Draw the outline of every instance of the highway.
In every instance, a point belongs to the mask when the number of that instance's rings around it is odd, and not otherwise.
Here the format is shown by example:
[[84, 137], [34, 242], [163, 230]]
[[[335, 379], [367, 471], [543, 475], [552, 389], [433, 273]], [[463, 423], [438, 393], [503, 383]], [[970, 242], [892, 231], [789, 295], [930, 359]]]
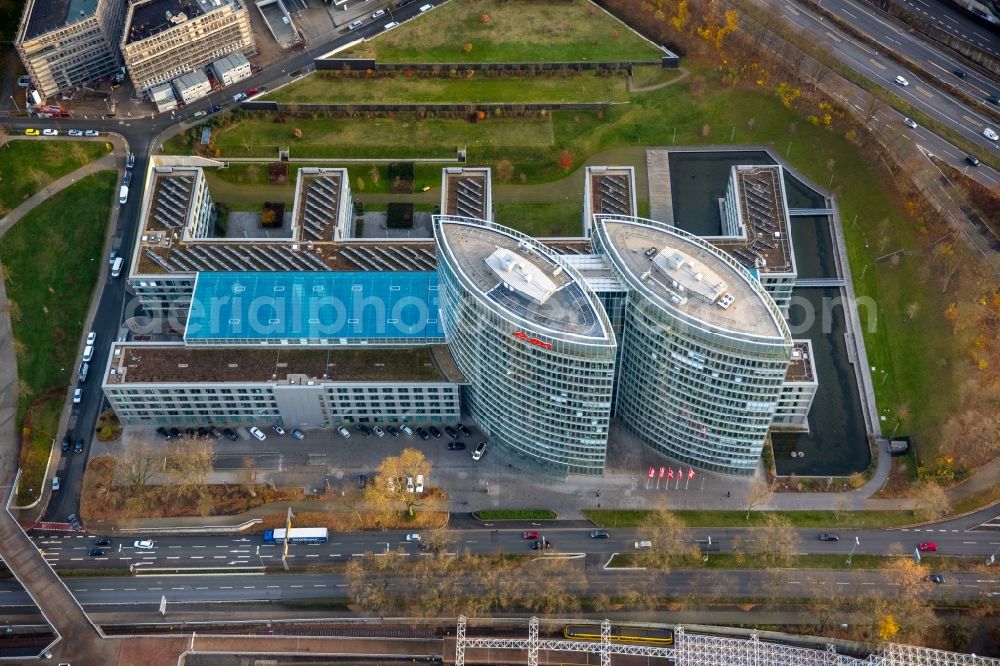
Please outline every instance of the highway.
[[[255, 574], [157, 576], [94, 578], [69, 578], [64, 581], [83, 606], [159, 604], [164, 596], [169, 603], [231, 603], [257, 601], [277, 602], [310, 599], [334, 599], [349, 596], [348, 584], [343, 574], [314, 574], [291, 573], [273, 575]], [[746, 570], [728, 571], [708, 569], [676, 570], [666, 574], [644, 571], [614, 571], [587, 567], [587, 582], [575, 586], [574, 591], [581, 594], [614, 593], [639, 576], [651, 588], [671, 597], [711, 594], [725, 588], [725, 596], [732, 598], [768, 596], [823, 596], [827, 598], [865, 596], [886, 591], [890, 597], [899, 583], [891, 580], [891, 574], [876, 570], [782, 570], [777, 574], [764, 570]], [[930, 585], [927, 597], [937, 599], [1000, 599], [1000, 575], [989, 576], [979, 573], [947, 573], [942, 584]], [[0, 615], [21, 612], [18, 608], [32, 604], [16, 581], [2, 580], [0, 584]], [[390, 579], [389, 592], [402, 595], [419, 594], [414, 581], [406, 572]], [[470, 595], [482, 592], [474, 576], [469, 576], [462, 586]]]
[[978, 21], [967, 13], [959, 9], [956, 4], [947, 0], [892, 0], [898, 5], [934, 24], [939, 28], [993, 56], [1000, 57], [1000, 39], [995, 32], [996, 27], [991, 28], [984, 22]]
[[[75, 533], [33, 533], [31, 537], [46, 559], [57, 571], [65, 569], [126, 568], [220, 568], [281, 567], [281, 547], [263, 543], [259, 535], [239, 536], [167, 536], [141, 535], [127, 538], [113, 537], [111, 547], [103, 547], [104, 556], [92, 557], [88, 554], [94, 546], [94, 537]], [[930, 527], [919, 530], [830, 530], [839, 536], [840, 541], [819, 541], [819, 529], [799, 529], [799, 552], [805, 553], [849, 555], [853, 547], [855, 554], [886, 555], [910, 553], [922, 542], [935, 542], [940, 556], [964, 556], [985, 559], [1000, 548], [1000, 530], [969, 532], [955, 528], [944, 529]], [[289, 564], [296, 567], [335, 564], [369, 553], [401, 550], [414, 556], [425, 552], [412, 542], [407, 542], [405, 531], [333, 533], [326, 544], [291, 544]], [[536, 531], [552, 543], [554, 550], [563, 553], [584, 553], [604, 561], [614, 552], [633, 552], [635, 539], [642, 538], [636, 529], [608, 530], [611, 539], [590, 538], [590, 528], [572, 527], [533, 527], [526, 523], [524, 529]], [[522, 538], [522, 529], [473, 529], [452, 531], [455, 540], [446, 547], [449, 552], [468, 550], [473, 553], [531, 553], [530, 541]], [[711, 542], [713, 552], [731, 552], [735, 538], [754, 539], [761, 530], [732, 528], [698, 528], [690, 530], [692, 539], [703, 544]], [[146, 550], [133, 547], [135, 539], [152, 539], [154, 548]], [[426, 532], [421, 535], [426, 540], [430, 534]]]
[[[783, 0], [765, 0], [778, 9], [788, 22], [799, 30], [813, 34], [818, 43], [826, 44], [838, 59], [868, 79], [893, 92], [917, 108], [979, 147], [980, 156], [989, 152], [1000, 155], [1000, 145], [982, 135], [985, 126], [1000, 130], [1000, 124], [979, 111], [968, 107], [948, 94], [936, 89], [933, 81], [925, 81], [887, 57], [885, 52], [869, 46], [801, 6], [791, 4]], [[967, 69], [957, 59], [923, 42], [905, 31], [905, 27], [876, 15], [871, 7], [849, 0], [842, 0], [826, 7], [890, 48], [904, 51], [909, 58], [924, 63], [929, 70], [941, 72], [941, 78], [949, 77], [948, 82], [953, 85], [964, 85], [978, 97], [998, 93], [996, 82], [971, 71], [964, 81], [950, 73], [954, 69]], [[965, 169], [965, 153], [931, 132], [925, 132], [917, 136], [926, 148], [960, 170]], [[966, 172], [990, 188], [1000, 182], [1000, 173], [983, 164]], [[890, 120], [902, 127], [903, 115], [891, 110], [880, 114], [879, 122]], [[895, 83], [895, 77], [902, 75], [910, 85], [904, 86]], [[860, 105], [852, 100], [853, 105], [860, 110]]]

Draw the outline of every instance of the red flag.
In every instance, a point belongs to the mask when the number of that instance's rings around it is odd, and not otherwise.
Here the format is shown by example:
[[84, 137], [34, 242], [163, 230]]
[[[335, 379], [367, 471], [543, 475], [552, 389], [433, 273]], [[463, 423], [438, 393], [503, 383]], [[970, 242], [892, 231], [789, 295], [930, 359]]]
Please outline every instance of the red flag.
[[665, 467], [661, 466], [659, 470], [659, 477], [660, 479], [664, 478], [665, 474]]
[[679, 481], [684, 475], [682, 468], [678, 468], [677, 471], [677, 475]]
[[652, 467], [649, 467], [648, 476], [650, 478], [654, 478], [655, 474], [655, 467], [650, 466]]
[[689, 480], [695, 478], [696, 473], [695, 472], [692, 468], [689, 468], [688, 477]]
[[674, 479], [674, 472], [673, 468], [669, 468], [668, 471], [668, 479], [670, 480]]

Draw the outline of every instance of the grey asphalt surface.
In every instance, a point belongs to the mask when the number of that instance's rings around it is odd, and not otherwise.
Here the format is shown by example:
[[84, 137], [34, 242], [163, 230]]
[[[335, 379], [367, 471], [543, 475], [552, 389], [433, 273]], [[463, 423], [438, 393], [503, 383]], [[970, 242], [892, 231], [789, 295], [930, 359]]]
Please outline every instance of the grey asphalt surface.
[[[65, 580], [71, 591], [84, 606], [159, 604], [164, 596], [168, 602], [218, 602], [279, 601], [338, 598], [350, 595], [343, 574], [291, 574], [279, 575], [241, 574], [222, 576], [156, 576], [101, 578], [74, 578]], [[886, 572], [874, 570], [782, 570], [779, 575], [767, 571], [743, 570], [725, 572], [714, 570], [678, 570], [667, 574], [645, 571], [611, 571], [587, 564], [587, 584], [577, 591], [584, 593], [613, 592], [638, 576], [668, 596], [703, 594], [718, 587], [723, 580], [729, 597], [764, 596], [815, 596], [820, 589], [828, 591], [828, 597], [871, 596], [879, 591], [891, 597], [898, 584], [887, 578]], [[987, 576], [977, 573], [947, 573], [944, 583], [930, 586], [927, 597], [938, 599], [1000, 599], [1000, 576]], [[31, 601], [0, 580], [0, 610], [14, 612]], [[404, 573], [390, 581], [389, 591], [401, 594], [414, 593], [412, 580]], [[475, 580], [470, 578], [466, 588], [474, 595], [477, 587]]]
[[903, 7], [924, 19], [932, 22], [939, 28], [957, 37], [994, 56], [1000, 57], [1000, 37], [994, 32], [998, 27], [991, 28], [982, 21], [977, 20], [968, 13], [961, 10], [954, 3], [947, 0], [894, 0], [895, 4]]
[[[924, 81], [887, 57], [884, 50], [878, 52], [800, 5], [793, 5], [780, 0], [763, 0], [779, 10], [791, 25], [814, 36], [817, 43], [826, 44], [832, 54], [865, 77], [892, 91], [931, 117], [952, 129], [978, 146], [982, 152], [1000, 153], [1000, 145], [982, 135], [984, 127], [998, 128], [998, 124], [977, 110], [968, 108], [959, 101], [934, 87], [934, 81]], [[931, 71], [940, 71], [950, 84], [964, 83], [979, 98], [986, 96], [970, 87], [977, 86], [994, 94], [998, 92], [997, 82], [977, 74], [969, 76], [965, 82], [949, 73], [955, 68], [969, 69], [964, 63], [940, 50], [921, 41], [918, 36], [908, 33], [903, 25], [877, 15], [872, 8], [850, 0], [842, 0], [824, 7], [839, 14], [844, 20], [855, 24], [888, 48], [905, 51], [908, 58], [924, 63]], [[965, 168], [965, 153], [936, 135], [927, 132], [920, 137], [927, 148], [960, 170]], [[968, 174], [990, 188], [1000, 181], [1000, 173], [982, 164], [979, 168], [969, 170]], [[901, 74], [910, 84], [904, 87], [893, 82]], [[888, 111], [895, 118], [901, 123], [902, 115]]]
[[[89, 557], [95, 537], [71, 533], [33, 534], [32, 540], [56, 570], [141, 567], [148, 568], [242, 568], [280, 565], [281, 547], [263, 543], [260, 535], [232, 536], [161, 536], [142, 534], [126, 537], [114, 536], [103, 557]], [[984, 560], [1000, 548], [1000, 528], [975, 532], [931, 526], [904, 530], [841, 530], [799, 529], [800, 552], [822, 554], [859, 554], [888, 555], [913, 552], [919, 543], [932, 542], [938, 546], [937, 555], [978, 557]], [[561, 553], [582, 553], [606, 560], [612, 553], [632, 551], [635, 539], [642, 538], [636, 529], [609, 529], [609, 539], [590, 538], [590, 528], [577, 525], [565, 527], [560, 523], [525, 522], [513, 527], [494, 523], [495, 528], [457, 530], [449, 551], [468, 550], [474, 553], [531, 553], [529, 541], [523, 538], [523, 531], [536, 531], [547, 538]], [[340, 563], [360, 555], [399, 549], [415, 555], [421, 553], [416, 544], [406, 542], [406, 531], [332, 533], [327, 544], [293, 544], [290, 549], [290, 563], [296, 567]], [[722, 552], [731, 552], [736, 537], [753, 538], [759, 531], [735, 528], [697, 528], [691, 530], [692, 539], [702, 543], [710, 542]], [[132, 544], [138, 539], [153, 539], [154, 549], [137, 550]], [[820, 532], [834, 532], [840, 541], [819, 541]], [[422, 532], [425, 541], [430, 532]]]

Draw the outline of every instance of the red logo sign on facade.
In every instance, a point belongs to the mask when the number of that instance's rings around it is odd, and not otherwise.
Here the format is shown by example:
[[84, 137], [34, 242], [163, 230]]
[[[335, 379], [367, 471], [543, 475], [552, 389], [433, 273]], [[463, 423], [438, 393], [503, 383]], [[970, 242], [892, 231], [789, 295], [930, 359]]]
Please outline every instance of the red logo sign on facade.
[[537, 338], [531, 337], [523, 332], [519, 331], [514, 333], [514, 336], [519, 339], [523, 340], [535, 346], [548, 350], [552, 350], [553, 346], [551, 343], [543, 341]]

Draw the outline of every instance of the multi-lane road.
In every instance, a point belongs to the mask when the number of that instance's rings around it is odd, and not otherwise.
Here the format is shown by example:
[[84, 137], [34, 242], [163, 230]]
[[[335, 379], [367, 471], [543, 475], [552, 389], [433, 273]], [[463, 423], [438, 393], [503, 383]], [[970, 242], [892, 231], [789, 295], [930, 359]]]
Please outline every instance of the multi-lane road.
[[[147, 534], [113, 538], [111, 547], [102, 547], [104, 556], [93, 557], [88, 554], [94, 546], [94, 537], [75, 533], [32, 534], [33, 541], [56, 570], [103, 568], [171, 569], [273, 567], [281, 566], [281, 547], [263, 543], [259, 535], [233, 536], [155, 536]], [[912, 552], [920, 543], [932, 542], [937, 545], [939, 555], [972, 557], [985, 559], [1000, 548], [1000, 530], [973, 531], [930, 526], [914, 530], [835, 530], [799, 529], [800, 552], [822, 554], [857, 554], [888, 555]], [[590, 528], [533, 525], [526, 523], [523, 529], [473, 529], [452, 531], [453, 541], [447, 545], [448, 552], [467, 551], [474, 553], [530, 553], [530, 539], [523, 539], [523, 531], [536, 531], [553, 544], [552, 552], [582, 554], [604, 561], [614, 552], [633, 552], [635, 540], [643, 538], [637, 529], [608, 530], [611, 538], [590, 538]], [[326, 544], [292, 544], [289, 563], [297, 567], [344, 562], [364, 554], [400, 550], [415, 555], [425, 552], [416, 543], [407, 541], [405, 531], [333, 533]], [[701, 544], [712, 543], [712, 552], [731, 552], [736, 538], [758, 538], [759, 530], [735, 528], [697, 528], [691, 530], [691, 538]], [[154, 548], [140, 549], [133, 546], [136, 539], [151, 539]], [[840, 541], [820, 541], [818, 534], [833, 531]]]

